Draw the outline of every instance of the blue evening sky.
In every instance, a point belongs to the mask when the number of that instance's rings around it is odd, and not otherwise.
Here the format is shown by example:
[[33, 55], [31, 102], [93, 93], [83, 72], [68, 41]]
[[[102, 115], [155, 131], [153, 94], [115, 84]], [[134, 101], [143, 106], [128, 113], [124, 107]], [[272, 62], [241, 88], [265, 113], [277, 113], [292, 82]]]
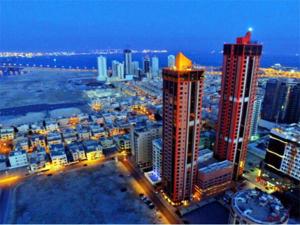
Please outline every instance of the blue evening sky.
[[245, 0], [241, 1], [227, 0], [180, 1], [170, 0], [113, 0], [109, 1], [81, 0], [0, 0], [0, 51], [41, 51], [70, 50], [81, 51], [97, 49], [118, 48], [124, 48], [128, 47], [134, 49], [154, 48], [167, 49], [173, 51], [180, 50], [199, 51], [207, 53], [213, 50], [220, 51], [224, 42], [234, 42], [236, 37], [242, 35], [246, 32], [248, 27], [253, 27], [253, 39], [263, 42], [265, 54], [276, 55], [294, 55], [300, 52], [300, 0]]

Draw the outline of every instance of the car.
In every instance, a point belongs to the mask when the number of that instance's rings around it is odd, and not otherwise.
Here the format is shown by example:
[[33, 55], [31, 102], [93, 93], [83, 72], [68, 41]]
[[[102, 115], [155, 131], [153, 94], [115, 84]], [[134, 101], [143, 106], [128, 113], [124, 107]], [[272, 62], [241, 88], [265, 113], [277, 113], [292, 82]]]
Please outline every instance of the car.
[[144, 201], [146, 202], [144, 203], [148, 205], [153, 204], [152, 201], [148, 199], [149, 200]]
[[147, 199], [147, 198], [148, 197], [144, 196], [140, 198], [142, 199], [141, 200], [145, 202]]
[[151, 203], [147, 206], [151, 209], [154, 209], [155, 207], [153, 203]]

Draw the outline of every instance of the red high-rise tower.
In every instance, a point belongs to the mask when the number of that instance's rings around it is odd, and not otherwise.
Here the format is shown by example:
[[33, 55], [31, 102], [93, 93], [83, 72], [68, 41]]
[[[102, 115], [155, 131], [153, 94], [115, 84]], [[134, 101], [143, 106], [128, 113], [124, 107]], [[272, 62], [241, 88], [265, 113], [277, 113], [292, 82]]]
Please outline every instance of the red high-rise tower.
[[216, 139], [215, 152], [216, 157], [223, 160], [228, 159], [234, 163], [234, 169], [233, 178], [237, 179], [243, 172], [246, 156], [250, 130], [250, 126], [253, 108], [253, 103], [255, 99], [259, 65], [262, 51], [262, 45], [251, 42], [251, 33], [247, 32], [246, 36], [237, 38], [236, 43], [234, 44], [224, 44], [223, 55], [224, 56], [223, 63], [221, 94], [219, 109], [218, 123]]
[[193, 193], [194, 185], [196, 181], [198, 151], [200, 139], [201, 115], [202, 99], [203, 91], [204, 69], [194, 69], [190, 60], [185, 57], [181, 52], [176, 57], [176, 66], [173, 68], [167, 68], [163, 69], [163, 139], [162, 162], [162, 182], [164, 192], [174, 204], [180, 203], [185, 200], [190, 200]]

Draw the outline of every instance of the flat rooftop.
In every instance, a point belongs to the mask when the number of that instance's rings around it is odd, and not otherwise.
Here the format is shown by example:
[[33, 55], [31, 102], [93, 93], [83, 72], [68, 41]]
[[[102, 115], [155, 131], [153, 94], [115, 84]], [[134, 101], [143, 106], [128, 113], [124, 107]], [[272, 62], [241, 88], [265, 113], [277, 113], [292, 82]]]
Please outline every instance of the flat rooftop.
[[262, 191], [254, 190], [249, 189], [249, 190], [240, 191], [233, 197], [232, 202], [232, 207], [234, 211], [246, 218], [254, 223], [260, 224], [279, 223], [281, 224], [287, 222], [288, 216], [288, 210], [285, 209], [280, 201], [275, 197]]
[[300, 123], [296, 124], [297, 123], [293, 124], [292, 124], [284, 126], [274, 128], [271, 130], [271, 134], [273, 134], [286, 140], [288, 140], [292, 142], [300, 144]]

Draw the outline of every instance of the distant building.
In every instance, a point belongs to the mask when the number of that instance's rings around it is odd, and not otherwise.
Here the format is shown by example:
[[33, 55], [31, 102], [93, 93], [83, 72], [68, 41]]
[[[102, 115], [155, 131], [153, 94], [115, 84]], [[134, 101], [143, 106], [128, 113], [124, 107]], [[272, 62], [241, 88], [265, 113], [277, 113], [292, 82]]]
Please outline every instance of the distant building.
[[251, 41], [251, 33], [249, 30], [245, 36], [236, 38], [236, 43], [230, 44], [224, 44], [223, 53], [223, 67], [221, 89], [221, 97], [219, 105], [219, 109], [218, 120], [215, 149], [215, 156], [220, 160], [228, 160], [233, 162], [234, 168], [233, 179], [237, 180], [242, 176], [245, 165], [248, 145], [250, 137], [250, 131], [252, 118], [253, 104], [256, 94], [260, 58], [262, 53], [262, 45], [256, 42]]
[[279, 174], [287, 176], [299, 182], [300, 180], [300, 124], [294, 124], [271, 129], [269, 144], [267, 148], [265, 160], [264, 159], [265, 168]]
[[5, 141], [14, 139], [14, 129], [12, 128], [3, 128], [1, 129], [0, 130], [0, 140]]
[[153, 56], [155, 57], [152, 57], [152, 61], [151, 70], [152, 77], [157, 77], [159, 74], [159, 58], [157, 56]]
[[115, 78], [119, 78], [117, 79], [121, 80], [125, 79], [124, 74], [124, 64], [119, 62], [115, 60], [113, 60], [112, 63], [112, 77]]
[[293, 123], [297, 123], [300, 122], [300, 82], [298, 82], [292, 87], [290, 92], [287, 106], [286, 111], [285, 118], [284, 122], [289, 124]]
[[173, 55], [169, 55], [168, 58], [168, 67], [174, 67], [175, 65], [175, 56]]
[[133, 73], [131, 66], [132, 68], [132, 51], [129, 49], [125, 49], [124, 52], [124, 73], [125, 77], [127, 75], [132, 75]]
[[51, 132], [59, 130], [58, 129], [58, 125], [56, 121], [51, 119], [47, 119], [46, 121], [45, 119], [45, 127], [47, 132]]
[[107, 79], [107, 65], [106, 58], [103, 56], [99, 56], [97, 59], [98, 70], [98, 74], [97, 79], [99, 81], [106, 81]]
[[28, 166], [28, 159], [26, 151], [18, 149], [13, 150], [15, 151], [10, 152], [9, 156], [8, 157], [11, 169], [22, 167]]
[[45, 137], [44, 135], [34, 134], [29, 138], [29, 141], [31, 148], [39, 146], [45, 147], [46, 146], [46, 142]]
[[267, 83], [264, 97], [262, 105], [261, 117], [265, 120], [278, 123], [286, 123], [290, 124], [292, 123], [296, 123], [300, 121], [300, 82], [295, 82], [290, 79], [270, 79]]
[[50, 145], [57, 144], [61, 144], [62, 142], [62, 137], [60, 133], [58, 132], [52, 132], [48, 134], [47, 137], [47, 142], [48, 146]]
[[79, 140], [81, 140], [81, 141], [90, 139], [90, 132], [88, 128], [86, 127], [84, 127], [80, 125], [78, 126], [77, 127], [77, 132]]
[[197, 184], [195, 189], [196, 191], [196, 195], [198, 199], [201, 199], [216, 195], [221, 193], [224, 192], [231, 187], [232, 179], [233, 167], [233, 163], [227, 160], [219, 162], [214, 162], [206, 164], [202, 162], [199, 163], [200, 169], [199, 167], [198, 173]]
[[149, 56], [145, 56], [143, 62], [143, 70], [144, 74], [146, 74], [150, 73], [150, 66], [151, 68], [150, 64], [150, 60]]
[[147, 127], [139, 128], [134, 130], [133, 135], [133, 142], [131, 145], [133, 149], [132, 150], [135, 162], [138, 165], [142, 168], [150, 168], [152, 165], [152, 142], [153, 140], [161, 137], [162, 133], [162, 129], [161, 125], [156, 124]]
[[287, 224], [289, 217], [288, 211], [277, 198], [264, 192], [258, 190], [254, 190], [248, 189], [249, 190], [238, 191], [233, 197], [231, 201], [231, 208], [229, 220], [228, 224]]
[[139, 74], [139, 62], [137, 61], [133, 61], [131, 66], [132, 72], [133, 75], [138, 76]]
[[103, 158], [102, 148], [100, 144], [96, 141], [92, 140], [86, 140], [88, 141], [84, 141], [83, 144], [85, 150], [86, 156], [88, 160], [96, 160], [101, 158], [102, 156]]
[[54, 144], [50, 146], [50, 156], [52, 164], [54, 167], [58, 167], [66, 165], [68, 162], [64, 146], [63, 144]]
[[99, 139], [101, 137], [106, 137], [107, 135], [107, 133], [104, 128], [98, 125], [90, 125], [90, 133], [91, 137], [95, 139]]
[[75, 130], [71, 129], [67, 129], [63, 131], [62, 134], [64, 141], [67, 144], [69, 144], [75, 141], [77, 141], [77, 134]]

